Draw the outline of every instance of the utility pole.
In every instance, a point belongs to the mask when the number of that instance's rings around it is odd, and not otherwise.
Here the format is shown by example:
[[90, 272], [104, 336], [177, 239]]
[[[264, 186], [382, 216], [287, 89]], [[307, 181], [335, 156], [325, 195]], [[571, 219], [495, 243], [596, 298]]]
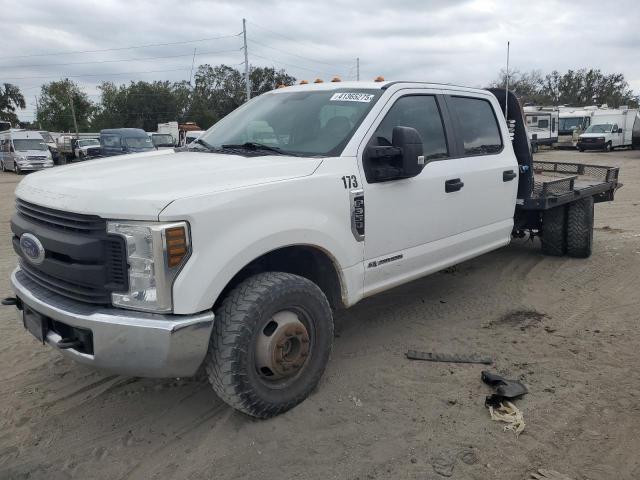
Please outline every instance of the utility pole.
[[356, 60], [356, 78], [358, 82], [360, 79], [360, 64], [359, 57], [357, 57]]
[[504, 111], [505, 119], [507, 119], [508, 104], [508, 100], [509, 76], [509, 61], [510, 47], [510, 43], [508, 40], [507, 47], [507, 55], [506, 74], [505, 95], [505, 102]]
[[249, 77], [249, 68], [248, 57], [247, 42], [246, 19], [243, 18], [243, 40], [244, 44], [245, 70], [246, 97], [246, 100], [249, 101], [251, 97], [251, 89]]
[[72, 113], [75, 131], [76, 133], [76, 139], [79, 139], [79, 132], [76, 118], [74, 105], [73, 96], [72, 92], [69, 92], [69, 96]]
[[189, 84], [191, 86], [193, 75], [193, 71], [195, 62], [196, 52], [196, 50], [198, 49], [194, 48], [191, 70]]
[[36, 119], [38, 123], [38, 128], [40, 129], [42, 128], [38, 117], [39, 109], [39, 105], [37, 95], [34, 95], [36, 110]]

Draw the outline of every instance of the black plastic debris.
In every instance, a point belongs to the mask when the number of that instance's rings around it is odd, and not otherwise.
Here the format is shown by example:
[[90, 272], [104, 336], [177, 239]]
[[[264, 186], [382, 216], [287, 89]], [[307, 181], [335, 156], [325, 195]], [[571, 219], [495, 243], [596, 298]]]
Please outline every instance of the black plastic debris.
[[485, 404], [487, 406], [491, 406], [495, 408], [499, 407], [504, 400], [510, 400], [518, 398], [529, 392], [528, 391], [527, 387], [521, 382], [517, 380], [509, 380], [497, 374], [485, 370], [481, 372], [482, 381], [496, 389], [496, 393], [486, 397]]

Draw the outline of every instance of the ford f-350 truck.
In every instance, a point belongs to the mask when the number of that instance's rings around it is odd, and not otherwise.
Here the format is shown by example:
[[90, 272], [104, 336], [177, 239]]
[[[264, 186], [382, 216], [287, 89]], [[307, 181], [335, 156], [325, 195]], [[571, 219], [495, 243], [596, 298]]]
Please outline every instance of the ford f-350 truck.
[[281, 88], [252, 99], [208, 130], [188, 148], [140, 153], [68, 166], [28, 176], [16, 187], [16, 212], [11, 221], [13, 243], [20, 263], [10, 277], [16, 295], [5, 301], [17, 305], [20, 321], [39, 340], [80, 362], [127, 375], [158, 377], [186, 377], [205, 370], [216, 393], [232, 407], [263, 419], [283, 412], [303, 401], [317, 384], [328, 362], [333, 340], [332, 310], [349, 307], [367, 297], [506, 245], [514, 235], [540, 236], [545, 254], [587, 257], [592, 253], [594, 202], [612, 200], [619, 181], [617, 168], [532, 160], [522, 109], [513, 95], [508, 93], [506, 121], [502, 109], [506, 92], [417, 82], [338, 82]]

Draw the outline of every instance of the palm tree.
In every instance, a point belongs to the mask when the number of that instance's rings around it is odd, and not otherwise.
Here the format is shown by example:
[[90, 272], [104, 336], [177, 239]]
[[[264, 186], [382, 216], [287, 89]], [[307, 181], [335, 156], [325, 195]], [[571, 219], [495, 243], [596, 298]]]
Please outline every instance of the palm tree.
[[13, 124], [17, 124], [19, 120], [15, 112], [17, 108], [24, 109], [26, 105], [25, 99], [18, 86], [8, 83], [4, 83], [0, 88], [0, 120], [10, 121]]

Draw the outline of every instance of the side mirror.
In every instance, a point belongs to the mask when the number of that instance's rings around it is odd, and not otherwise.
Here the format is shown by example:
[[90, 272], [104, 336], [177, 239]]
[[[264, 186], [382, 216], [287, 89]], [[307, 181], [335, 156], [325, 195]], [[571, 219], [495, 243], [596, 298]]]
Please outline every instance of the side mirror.
[[618, 134], [623, 133], [623, 129], [621, 128], [620, 127], [617, 131]]
[[364, 158], [365, 174], [368, 182], [373, 183], [413, 177], [420, 174], [425, 165], [422, 140], [417, 130], [411, 127], [395, 126], [392, 132], [392, 145], [369, 145], [364, 152]]

